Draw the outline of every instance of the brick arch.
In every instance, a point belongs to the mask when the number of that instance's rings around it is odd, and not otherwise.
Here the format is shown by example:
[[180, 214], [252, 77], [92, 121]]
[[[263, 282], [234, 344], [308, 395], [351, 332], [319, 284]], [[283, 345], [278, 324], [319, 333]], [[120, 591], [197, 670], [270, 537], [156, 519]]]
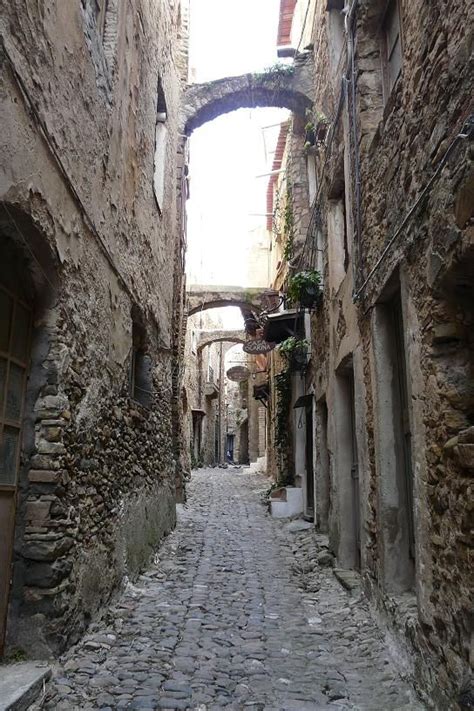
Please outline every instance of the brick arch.
[[259, 74], [248, 74], [220, 79], [203, 84], [196, 84], [188, 86], [185, 92], [181, 120], [183, 133], [190, 135], [195, 129], [221, 115], [240, 108], [273, 107], [287, 108], [293, 112], [301, 115], [313, 104], [310, 98], [312, 83], [311, 62], [304, 62], [295, 66], [293, 73], [270, 71]]

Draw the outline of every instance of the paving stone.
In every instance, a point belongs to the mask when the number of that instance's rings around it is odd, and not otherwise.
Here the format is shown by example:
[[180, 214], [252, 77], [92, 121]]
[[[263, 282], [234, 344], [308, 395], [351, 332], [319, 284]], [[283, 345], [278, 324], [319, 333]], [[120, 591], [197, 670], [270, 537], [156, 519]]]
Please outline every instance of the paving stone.
[[150, 570], [126, 589], [98, 626], [63, 657], [41, 708], [46, 711], [104, 709], [231, 709], [263, 711], [353, 711], [393, 711], [404, 708], [416, 711], [423, 709], [408, 681], [403, 680], [360, 591], [354, 598], [335, 577], [340, 572], [329, 567], [328, 541], [310, 526], [271, 519], [259, 501], [268, 481], [248, 468], [226, 472], [220, 469], [198, 470], [188, 485], [188, 504], [179, 508], [177, 529], [166, 538]]

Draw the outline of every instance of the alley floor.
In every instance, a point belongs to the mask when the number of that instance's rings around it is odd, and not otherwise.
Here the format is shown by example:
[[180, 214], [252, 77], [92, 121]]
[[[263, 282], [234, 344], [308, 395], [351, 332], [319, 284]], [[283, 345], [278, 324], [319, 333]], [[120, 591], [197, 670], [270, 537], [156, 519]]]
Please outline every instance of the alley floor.
[[310, 530], [297, 531], [298, 526], [271, 519], [260, 499], [269, 481], [247, 469], [205, 469], [194, 472], [188, 488], [188, 504], [180, 509], [177, 529], [165, 540], [151, 569], [125, 590], [101, 623], [94, 626], [86, 637], [61, 659], [61, 666], [38, 708], [60, 710], [85, 709], [232, 709], [279, 710], [360, 709], [378, 711], [423, 709], [408, 682], [403, 680], [364, 601], [357, 596], [351, 597], [335, 578], [330, 567], [317, 567], [316, 556], [325, 561], [324, 539]]

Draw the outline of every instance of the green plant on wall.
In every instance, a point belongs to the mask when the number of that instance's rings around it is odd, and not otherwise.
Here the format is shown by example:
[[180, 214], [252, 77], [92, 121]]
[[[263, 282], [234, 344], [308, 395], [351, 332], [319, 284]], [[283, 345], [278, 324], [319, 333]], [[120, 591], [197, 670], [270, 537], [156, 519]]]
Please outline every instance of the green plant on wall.
[[294, 304], [299, 304], [303, 307], [309, 308], [313, 308], [320, 302], [322, 293], [321, 284], [321, 274], [315, 269], [299, 271], [291, 277], [288, 282], [287, 295], [288, 299]]
[[259, 79], [266, 78], [272, 76], [278, 79], [294, 75], [294, 65], [278, 62], [274, 64], [263, 69], [263, 71], [253, 73], [253, 78], [258, 80]]
[[286, 194], [285, 206], [283, 213], [283, 230], [285, 238], [283, 254], [285, 261], [290, 261], [293, 255], [294, 245], [294, 223], [293, 200], [292, 190], [291, 186], [288, 186]]
[[307, 121], [304, 130], [305, 139], [304, 148], [304, 152], [307, 153], [314, 147], [318, 148], [324, 146], [329, 125], [329, 121], [325, 114], [319, 111], [313, 111], [309, 109], [306, 112]]
[[279, 343], [278, 348], [279, 352], [286, 356], [286, 357], [290, 357], [295, 351], [300, 350], [307, 350], [309, 347], [309, 342], [307, 339], [303, 339], [292, 336]]
[[292, 484], [294, 480], [293, 472], [290, 465], [290, 446], [291, 446], [289, 417], [291, 401], [291, 375], [289, 369], [285, 369], [275, 377], [275, 387], [277, 395], [275, 418], [275, 443], [277, 452], [278, 470], [278, 482], [279, 486], [283, 486]]
[[307, 339], [291, 336], [278, 345], [278, 351], [284, 356], [288, 364], [288, 368], [291, 372], [304, 370], [307, 364], [308, 351], [310, 344]]

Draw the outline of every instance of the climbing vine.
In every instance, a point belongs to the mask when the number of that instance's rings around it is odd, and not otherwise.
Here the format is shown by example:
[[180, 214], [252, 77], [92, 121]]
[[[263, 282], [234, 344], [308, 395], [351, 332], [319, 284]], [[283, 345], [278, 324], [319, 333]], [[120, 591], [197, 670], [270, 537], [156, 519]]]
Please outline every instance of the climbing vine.
[[277, 78], [283, 78], [294, 74], [294, 65], [286, 64], [278, 62], [265, 68], [260, 72], [253, 73], [253, 78], [257, 80], [270, 76]]
[[291, 401], [291, 375], [289, 369], [286, 369], [275, 376], [275, 385], [277, 396], [275, 419], [275, 441], [278, 457], [278, 484], [282, 486], [293, 484], [293, 473], [290, 464], [290, 448], [291, 442], [290, 435], [289, 416]]
[[290, 261], [293, 255], [294, 245], [294, 223], [293, 200], [292, 189], [290, 185], [287, 188], [285, 204], [283, 215], [283, 229], [285, 240], [283, 251], [283, 256], [286, 262]]

